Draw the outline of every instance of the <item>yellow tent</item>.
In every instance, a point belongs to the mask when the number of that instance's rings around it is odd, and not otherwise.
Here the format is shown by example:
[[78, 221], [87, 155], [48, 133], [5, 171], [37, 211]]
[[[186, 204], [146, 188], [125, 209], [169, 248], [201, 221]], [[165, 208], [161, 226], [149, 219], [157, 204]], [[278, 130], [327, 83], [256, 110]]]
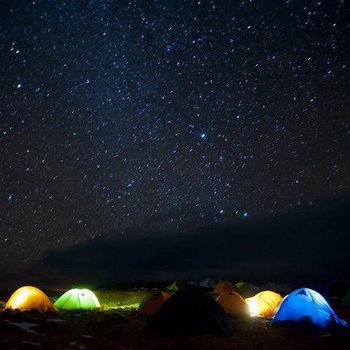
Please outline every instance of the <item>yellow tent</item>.
[[249, 306], [250, 312], [252, 316], [256, 316], [271, 317], [274, 315], [276, 309], [282, 300], [282, 298], [280, 294], [270, 291], [263, 291], [253, 296], [255, 297], [247, 298], [246, 300]]
[[55, 307], [46, 295], [39, 289], [35, 287], [29, 286], [25, 286], [16, 290], [11, 296], [5, 305], [5, 309], [13, 309], [13, 310], [17, 309], [22, 311], [35, 309], [41, 312], [52, 311], [56, 311]]
[[138, 311], [141, 316], [150, 316], [155, 315], [159, 308], [166, 300], [170, 298], [169, 294], [165, 292], [160, 291], [155, 293], [154, 293], [147, 297], [140, 305]]
[[249, 315], [249, 307], [247, 303], [242, 296], [235, 292], [225, 292], [221, 294], [220, 295], [216, 300], [228, 314], [239, 315]]

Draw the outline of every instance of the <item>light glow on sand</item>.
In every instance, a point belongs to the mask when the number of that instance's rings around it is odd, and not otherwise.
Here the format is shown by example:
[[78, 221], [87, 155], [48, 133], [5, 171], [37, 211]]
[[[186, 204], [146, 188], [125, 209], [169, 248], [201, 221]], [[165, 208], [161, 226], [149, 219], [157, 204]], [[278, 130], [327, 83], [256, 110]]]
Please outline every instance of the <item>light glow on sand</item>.
[[113, 305], [108, 307], [107, 309], [137, 309], [139, 307], [140, 303], [133, 303], [133, 304], [117, 305]]

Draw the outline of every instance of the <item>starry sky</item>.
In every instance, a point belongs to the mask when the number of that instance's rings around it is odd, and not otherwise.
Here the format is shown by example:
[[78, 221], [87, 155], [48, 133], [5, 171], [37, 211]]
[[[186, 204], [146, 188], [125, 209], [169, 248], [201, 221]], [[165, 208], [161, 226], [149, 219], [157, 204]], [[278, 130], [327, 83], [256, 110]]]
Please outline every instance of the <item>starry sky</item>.
[[251, 0], [221, 1], [150, 0], [146, 1], [73, 1], [2, 1], [0, 20], [0, 75], [1, 83], [0, 106], [0, 269], [14, 269], [40, 259], [47, 250], [64, 249], [98, 239], [116, 238], [131, 241], [143, 231], [173, 239], [197, 228], [265, 218], [315, 206], [320, 201], [348, 194], [350, 166], [349, 141], [350, 86], [349, 9], [344, 1]]

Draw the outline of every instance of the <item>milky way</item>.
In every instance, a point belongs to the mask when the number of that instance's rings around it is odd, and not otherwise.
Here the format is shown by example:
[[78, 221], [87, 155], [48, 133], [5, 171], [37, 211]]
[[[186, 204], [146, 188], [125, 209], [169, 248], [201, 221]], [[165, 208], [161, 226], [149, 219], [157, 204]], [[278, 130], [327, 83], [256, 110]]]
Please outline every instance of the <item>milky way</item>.
[[350, 29], [346, 1], [150, 1], [45, 1], [11, 2], [2, 6], [0, 17], [1, 59], [0, 132], [0, 243], [1, 267], [14, 267], [38, 258], [47, 250], [61, 248], [99, 237], [122, 236], [128, 237], [138, 230], [175, 235], [196, 227], [274, 215], [316, 205], [319, 200], [345, 194], [349, 187], [349, 123], [350, 101], [349, 45]]

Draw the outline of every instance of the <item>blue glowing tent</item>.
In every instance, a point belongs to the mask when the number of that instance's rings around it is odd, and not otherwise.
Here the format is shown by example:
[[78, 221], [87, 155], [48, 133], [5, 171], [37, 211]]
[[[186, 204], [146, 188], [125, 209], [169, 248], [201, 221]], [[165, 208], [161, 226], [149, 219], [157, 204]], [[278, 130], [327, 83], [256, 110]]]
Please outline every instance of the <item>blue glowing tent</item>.
[[308, 288], [296, 289], [284, 298], [280, 306], [273, 319], [273, 323], [276, 324], [287, 321], [302, 322], [310, 323], [316, 326], [324, 328], [332, 326], [347, 326], [346, 322], [339, 318], [322, 295], [315, 291]]

